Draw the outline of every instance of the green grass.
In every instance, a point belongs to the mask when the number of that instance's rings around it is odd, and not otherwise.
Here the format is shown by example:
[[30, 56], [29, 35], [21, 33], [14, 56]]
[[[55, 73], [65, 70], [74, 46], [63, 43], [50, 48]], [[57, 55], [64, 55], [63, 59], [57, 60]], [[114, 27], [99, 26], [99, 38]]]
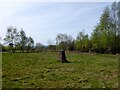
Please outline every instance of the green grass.
[[70, 63], [65, 63], [57, 62], [58, 58], [58, 53], [56, 52], [42, 52], [40, 53], [3, 53], [2, 56], [2, 82], [3, 88], [79, 88], [77, 87], [84, 88], [103, 88], [107, 87], [112, 88], [117, 88], [118, 86], [118, 60], [116, 55], [103, 55], [99, 54], [93, 55], [87, 54], [69, 53], [67, 51], [66, 55], [67, 59]]

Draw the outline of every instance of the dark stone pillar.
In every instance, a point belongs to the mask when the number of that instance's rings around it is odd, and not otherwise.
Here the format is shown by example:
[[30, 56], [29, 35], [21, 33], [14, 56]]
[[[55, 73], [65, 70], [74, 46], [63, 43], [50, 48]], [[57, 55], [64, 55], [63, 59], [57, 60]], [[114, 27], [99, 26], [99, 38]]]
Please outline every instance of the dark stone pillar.
[[59, 52], [59, 56], [60, 60], [62, 63], [67, 62], [68, 62], [66, 59], [65, 50], [60, 50]]

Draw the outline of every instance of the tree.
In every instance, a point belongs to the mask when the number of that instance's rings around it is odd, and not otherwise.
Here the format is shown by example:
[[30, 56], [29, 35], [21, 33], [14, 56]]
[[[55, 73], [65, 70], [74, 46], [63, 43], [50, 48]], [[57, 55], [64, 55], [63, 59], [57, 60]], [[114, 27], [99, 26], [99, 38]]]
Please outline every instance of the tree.
[[25, 32], [24, 32], [22, 28], [20, 32], [18, 31], [17, 30], [17, 29], [11, 26], [7, 28], [7, 34], [5, 38], [4, 37], [5, 44], [8, 44], [9, 45], [9, 49], [14, 52], [16, 50], [22, 50], [24, 53], [24, 49], [25, 50], [29, 51], [30, 49], [33, 50], [34, 46], [34, 41], [32, 37], [27, 38], [29, 37], [27, 37]]
[[114, 31], [114, 37], [115, 43], [113, 45], [112, 50], [114, 53], [118, 53], [120, 49], [120, 43], [119, 45], [120, 39], [119, 40], [120, 36], [119, 38], [120, 32], [120, 0], [118, 3], [114, 2], [113, 3], [111, 7], [111, 10], [110, 19], [114, 27], [112, 27], [112, 31]]
[[29, 50], [33, 50], [34, 48], [34, 41], [32, 37], [28, 37], [30, 38], [27, 38], [27, 52], [29, 52]]
[[101, 45], [100, 41], [101, 43], [100, 34], [98, 32], [94, 31], [91, 38], [92, 48], [93, 51], [97, 52], [101, 52]]
[[113, 43], [110, 43], [114, 40], [112, 39], [108, 41], [108, 40], [110, 37], [110, 35], [114, 36], [111, 34], [110, 27], [112, 23], [110, 21], [110, 17], [109, 13], [110, 15], [110, 11], [109, 7], [106, 7], [104, 11], [103, 12], [103, 13], [100, 18], [100, 23], [96, 26], [94, 31], [93, 32], [91, 39], [92, 44], [92, 48], [95, 52], [96, 51], [100, 53], [104, 53], [104, 52], [108, 47], [110, 49], [111, 48], [111, 44]]
[[57, 46], [58, 49], [71, 50], [75, 47], [74, 46], [70, 46], [74, 44], [73, 39], [71, 35], [63, 34], [58, 34], [56, 38], [56, 42]]
[[68, 50], [72, 51], [75, 50], [75, 40], [72, 40], [72, 41], [68, 43]]
[[22, 30], [21, 28], [20, 35], [19, 34], [20, 38], [19, 41], [20, 39], [19, 44], [21, 49], [24, 53], [24, 50], [26, 50], [26, 44], [28, 43], [28, 39], [24, 31], [23, 32], [23, 28]]
[[[18, 38], [19, 38], [19, 32], [17, 31], [17, 29], [11, 26], [7, 28], [7, 34], [6, 37], [4, 38], [4, 40], [6, 44], [12, 44], [10, 45], [11, 49], [14, 52], [14, 49], [17, 43], [18, 43]], [[13, 44], [13, 45], [12, 45]]]
[[84, 51], [87, 51], [88, 53], [90, 46], [89, 45], [90, 43], [89, 38], [87, 33], [83, 38], [83, 47]]
[[82, 51], [83, 45], [83, 41], [82, 41], [84, 34], [83, 32], [79, 32], [76, 39], [76, 47], [78, 51]]
[[56, 50], [56, 45], [54, 45], [54, 41], [50, 40], [48, 40], [47, 44], [48, 42], [47, 50], [54, 51]]
[[56, 38], [56, 44], [60, 44], [62, 42], [67, 42], [68, 41], [68, 37], [67, 34], [61, 34], [59, 33]]
[[68, 36], [65, 34], [58, 34], [56, 38], [57, 49], [59, 50], [60, 49], [64, 49], [64, 51], [67, 47], [66, 46], [68, 39], [67, 41]]
[[44, 45], [40, 43], [36, 43], [35, 48], [36, 51], [40, 52], [44, 49]]
[[67, 46], [67, 50], [73, 51], [74, 49], [75, 51], [75, 42], [72, 36], [70, 34], [68, 37]]
[[89, 44], [89, 38], [87, 34], [85, 35], [86, 34], [82, 31], [83, 32], [79, 32], [76, 39], [76, 47], [78, 51], [89, 51], [89, 46], [90, 42]]
[[27, 50], [28, 53], [30, 49], [31, 51], [34, 47], [34, 41], [32, 37], [27, 37], [25, 31], [24, 33], [23, 29], [21, 29], [20, 33], [19, 37], [20, 35], [20, 37], [19, 41], [20, 39], [19, 43], [18, 47], [19, 45], [21, 49], [24, 53], [24, 50]]
[[[119, 38], [120, 26], [120, 10], [119, 3], [114, 2], [111, 7], [112, 8], [106, 7], [105, 10], [104, 9], [103, 13], [100, 18], [100, 23], [96, 26], [94, 31], [93, 32], [91, 40], [92, 42], [93, 49], [103, 53], [104, 50], [106, 53], [111, 52], [114, 54], [117, 53], [115, 52], [120, 50], [119, 48], [120, 48], [119, 44], [118, 46], [119, 42], [118, 44], [119, 40], [118, 42]], [[119, 50], [117, 50], [118, 48]]]

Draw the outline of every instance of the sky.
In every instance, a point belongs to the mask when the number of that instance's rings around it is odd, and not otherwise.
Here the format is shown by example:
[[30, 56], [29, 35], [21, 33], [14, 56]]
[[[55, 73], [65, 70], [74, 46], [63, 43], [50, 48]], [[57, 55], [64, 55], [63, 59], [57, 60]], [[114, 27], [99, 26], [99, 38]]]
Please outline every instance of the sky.
[[31, 36], [35, 41], [35, 43], [39, 42], [45, 45], [49, 44], [48, 42], [50, 41], [53, 45], [55, 42], [56, 35], [60, 33], [70, 35], [75, 39], [77, 35], [79, 32], [84, 30], [85, 33], [89, 35], [91, 35], [91, 34], [94, 29], [95, 25], [97, 25], [98, 22], [99, 24], [100, 17], [103, 12], [103, 11], [106, 6], [109, 6], [113, 3], [109, 2], [32, 2], [17, 2], [13, 1], [9, 2], [5, 1], [7, 2], [1, 2], [0, 5], [0, 13], [0, 37], [4, 38], [6, 34], [7, 30], [7, 27], [11, 26], [15, 27], [20, 31], [22, 27], [28, 37]]

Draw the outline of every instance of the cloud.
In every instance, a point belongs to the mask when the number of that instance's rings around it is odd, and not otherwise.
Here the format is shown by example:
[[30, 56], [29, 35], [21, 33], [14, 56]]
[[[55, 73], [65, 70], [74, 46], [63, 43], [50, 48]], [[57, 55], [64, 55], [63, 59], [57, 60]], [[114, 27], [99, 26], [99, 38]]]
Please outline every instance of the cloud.
[[17, 16], [15, 14], [16, 12], [22, 10], [26, 8], [25, 5], [27, 3], [9, 3], [7, 2], [3, 3], [4, 2], [0, 3], [0, 14], [1, 12], [0, 17], [0, 36], [4, 37], [2, 36], [5, 35], [5, 31], [7, 26], [8, 26], [13, 24], [9, 21], [13, 20], [13, 22], [16, 17], [17, 19]]
[[27, 36], [32, 36], [36, 42], [43, 42], [41, 43], [46, 44], [47, 40], [54, 40], [57, 34], [60, 33], [65, 33], [70, 34], [75, 38], [78, 32], [83, 29], [86, 29], [86, 32], [90, 34], [91, 33], [94, 26], [99, 20], [99, 18], [105, 6], [111, 4], [109, 3], [68, 3], [52, 3], [38, 2], [40, 3], [32, 2], [34, 3], [28, 2], [27, 3], [25, 2], [4, 2], [0, 4], [0, 13], [2, 13], [2, 15], [0, 15], [0, 21], [2, 21], [0, 25], [0, 36], [4, 36], [6, 32], [6, 27], [11, 26], [9, 25], [16, 26], [20, 31], [20, 28], [23, 28], [27, 34]]

